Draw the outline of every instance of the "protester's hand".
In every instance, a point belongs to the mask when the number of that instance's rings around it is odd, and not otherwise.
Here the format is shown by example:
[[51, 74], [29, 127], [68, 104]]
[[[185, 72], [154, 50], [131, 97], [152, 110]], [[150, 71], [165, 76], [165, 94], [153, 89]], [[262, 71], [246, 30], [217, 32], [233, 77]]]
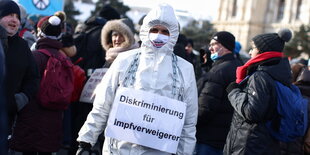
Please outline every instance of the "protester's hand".
[[73, 36], [70, 34], [66, 33], [62, 35], [61, 41], [63, 45], [63, 47], [69, 47], [74, 45], [74, 43]]
[[28, 98], [24, 93], [18, 93], [16, 94], [15, 95], [15, 99], [18, 112], [19, 111], [27, 104], [29, 99]]
[[227, 87], [226, 90], [228, 94], [229, 94], [233, 89], [238, 88], [241, 86], [239, 84], [235, 82], [231, 82]]
[[91, 144], [84, 142], [79, 142], [79, 146], [77, 147], [79, 147], [76, 153], [76, 155], [91, 155], [92, 154], [91, 145]]

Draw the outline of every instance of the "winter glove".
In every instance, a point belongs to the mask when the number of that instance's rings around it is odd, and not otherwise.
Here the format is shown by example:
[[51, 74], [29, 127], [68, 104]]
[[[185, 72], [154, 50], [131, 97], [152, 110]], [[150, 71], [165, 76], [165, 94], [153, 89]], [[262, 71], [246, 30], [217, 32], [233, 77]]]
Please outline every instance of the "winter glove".
[[62, 34], [61, 42], [63, 45], [63, 47], [69, 47], [74, 45], [74, 43], [73, 36], [71, 34], [67, 33], [66, 32], [63, 36]]
[[15, 97], [17, 109], [19, 111], [27, 104], [29, 100], [27, 96], [23, 93], [18, 93], [14, 95], [16, 96]]
[[78, 151], [77, 149], [76, 155], [91, 155], [92, 154], [91, 145], [91, 144], [84, 142], [79, 142]]
[[238, 88], [241, 86], [239, 84], [235, 82], [231, 82], [227, 87], [226, 90], [228, 94], [229, 94], [233, 89]]

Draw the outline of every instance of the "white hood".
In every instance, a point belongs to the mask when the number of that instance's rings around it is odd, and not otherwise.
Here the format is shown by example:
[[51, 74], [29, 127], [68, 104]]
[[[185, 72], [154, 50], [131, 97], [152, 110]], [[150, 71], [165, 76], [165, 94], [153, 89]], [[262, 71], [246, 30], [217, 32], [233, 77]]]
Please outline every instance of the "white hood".
[[[146, 16], [143, 21], [143, 23], [140, 30], [140, 38], [142, 42], [142, 43], [141, 47], [148, 52], [154, 51], [158, 52], [162, 51], [166, 53], [169, 52], [173, 53], [173, 48], [176, 43], [179, 34], [178, 27], [178, 22], [175, 15], [174, 11], [172, 7], [166, 4], [160, 4], [155, 8], [150, 11]], [[168, 29], [170, 34], [170, 38], [168, 42], [162, 47], [160, 48], [156, 48], [154, 47], [149, 39], [149, 30], [156, 25], [160, 25], [164, 26]]]

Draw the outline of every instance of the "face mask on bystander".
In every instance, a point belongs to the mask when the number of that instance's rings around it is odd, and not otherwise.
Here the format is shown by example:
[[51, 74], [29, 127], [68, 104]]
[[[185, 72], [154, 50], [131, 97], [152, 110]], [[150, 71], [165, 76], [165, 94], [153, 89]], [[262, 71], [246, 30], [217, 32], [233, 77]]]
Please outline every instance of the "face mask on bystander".
[[212, 54], [211, 54], [210, 58], [213, 60], [216, 60], [220, 58], [221, 56], [218, 55], [219, 51], [220, 53], [222, 49], [221, 47], [218, 51]]

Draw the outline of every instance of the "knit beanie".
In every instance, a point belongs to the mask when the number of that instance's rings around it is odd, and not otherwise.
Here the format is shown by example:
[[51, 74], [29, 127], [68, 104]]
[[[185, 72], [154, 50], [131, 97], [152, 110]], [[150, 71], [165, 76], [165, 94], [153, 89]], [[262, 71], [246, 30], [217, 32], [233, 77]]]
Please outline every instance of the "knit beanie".
[[120, 15], [118, 11], [109, 5], [105, 5], [101, 10], [99, 13], [99, 16], [105, 18], [106, 20], [119, 19], [120, 19]]
[[65, 12], [63, 11], [58, 11], [54, 13], [54, 15], [60, 18], [62, 22], [66, 21], [67, 17]]
[[288, 29], [282, 29], [277, 33], [269, 33], [261, 34], [256, 36], [252, 39], [255, 45], [259, 51], [263, 52], [274, 51], [278, 52], [282, 52], [284, 48], [285, 42], [287, 42], [291, 39], [292, 35], [292, 32]]
[[61, 29], [65, 29], [66, 27], [66, 22], [65, 22], [67, 18], [66, 13], [63, 11], [58, 11], [54, 13], [54, 16], [56, 16], [60, 18], [61, 22]]
[[61, 33], [61, 19], [58, 17], [56, 16], [52, 16], [47, 19], [49, 20], [46, 20], [42, 23], [41, 30], [45, 35], [49, 36], [53, 36], [58, 37]]
[[10, 1], [6, 0], [4, 1], [0, 1], [0, 18], [1, 18], [10, 14], [15, 13], [18, 15], [18, 19], [20, 20], [20, 10], [18, 5], [13, 1]]
[[222, 31], [215, 33], [212, 38], [213, 39], [220, 43], [227, 49], [228, 49], [228, 50], [233, 52], [235, 47], [235, 39], [234, 35], [229, 32], [225, 31]]
[[37, 27], [40, 28], [41, 28], [42, 24], [47, 20], [50, 19], [48, 18], [52, 16], [45, 16], [41, 18], [40, 19], [37, 24]]

